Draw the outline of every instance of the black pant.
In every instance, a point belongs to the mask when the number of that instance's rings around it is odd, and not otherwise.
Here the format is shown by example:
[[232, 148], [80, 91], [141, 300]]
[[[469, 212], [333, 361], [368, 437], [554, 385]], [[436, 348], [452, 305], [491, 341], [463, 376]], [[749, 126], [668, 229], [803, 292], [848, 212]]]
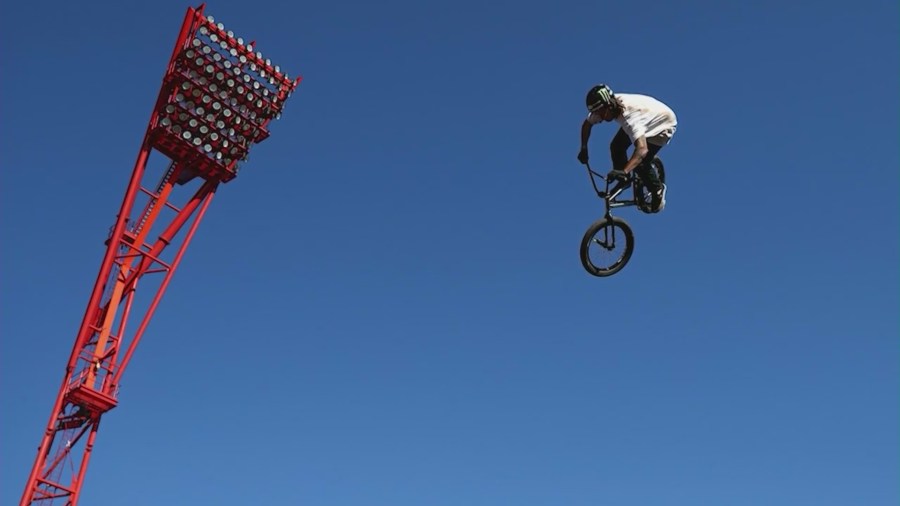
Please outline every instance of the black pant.
[[[657, 173], [652, 167], [652, 162], [654, 158], [663, 146], [648, 143], [648, 152], [641, 163], [635, 170], [637, 174], [651, 192], [655, 192], [661, 189], [662, 185]], [[626, 164], [628, 160], [627, 148], [632, 144], [630, 139], [623, 129], [620, 128], [610, 144], [613, 168], [621, 170]]]

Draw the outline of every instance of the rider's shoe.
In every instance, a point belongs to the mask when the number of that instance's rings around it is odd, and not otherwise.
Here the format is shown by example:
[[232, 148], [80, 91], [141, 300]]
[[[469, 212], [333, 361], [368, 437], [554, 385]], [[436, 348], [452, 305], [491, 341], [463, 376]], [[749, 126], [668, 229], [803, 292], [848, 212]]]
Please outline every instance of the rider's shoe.
[[653, 213], [657, 213], [663, 210], [665, 206], [666, 202], [665, 198], [666, 194], [666, 185], [662, 184], [661, 188], [656, 192], [651, 193], [651, 207]]

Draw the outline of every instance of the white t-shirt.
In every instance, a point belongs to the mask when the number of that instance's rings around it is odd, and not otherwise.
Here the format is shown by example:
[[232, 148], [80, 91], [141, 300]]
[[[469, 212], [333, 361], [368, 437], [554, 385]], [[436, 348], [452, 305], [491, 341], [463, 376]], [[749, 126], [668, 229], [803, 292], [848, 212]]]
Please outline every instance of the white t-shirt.
[[[664, 143], [674, 135], [677, 125], [677, 120], [674, 112], [666, 105], [653, 97], [637, 94], [616, 93], [615, 95], [623, 105], [624, 111], [616, 120], [632, 141], [642, 136], [648, 139], [659, 136]], [[598, 113], [589, 113], [587, 120], [592, 124], [598, 124], [601, 119]]]

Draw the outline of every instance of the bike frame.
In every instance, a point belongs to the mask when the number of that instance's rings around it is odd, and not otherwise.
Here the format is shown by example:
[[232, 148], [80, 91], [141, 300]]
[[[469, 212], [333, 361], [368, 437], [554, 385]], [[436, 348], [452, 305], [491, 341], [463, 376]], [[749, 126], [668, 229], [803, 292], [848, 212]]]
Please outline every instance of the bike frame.
[[[633, 206], [637, 206], [638, 202], [633, 190], [631, 200], [619, 199], [627, 187], [634, 187], [633, 182], [634, 176], [630, 176], [628, 180], [624, 182], [619, 179], [611, 190], [610, 187], [610, 180], [604, 176], [591, 169], [590, 164], [585, 164], [587, 168], [593, 187], [599, 198], [603, 199], [605, 203], [605, 216], [611, 219], [611, 209], [620, 207]], [[605, 190], [600, 190], [596, 182], [597, 177], [605, 182]]]

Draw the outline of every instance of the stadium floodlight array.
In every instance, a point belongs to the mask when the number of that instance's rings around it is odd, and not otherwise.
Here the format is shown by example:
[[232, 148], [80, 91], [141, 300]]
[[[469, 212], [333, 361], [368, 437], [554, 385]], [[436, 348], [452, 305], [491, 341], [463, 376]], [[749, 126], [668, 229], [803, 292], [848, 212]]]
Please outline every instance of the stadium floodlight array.
[[[188, 8], [170, 57], [116, 220], [106, 239], [106, 249], [49, 418], [19, 505], [26, 506], [77, 505], [102, 417], [117, 406], [122, 376], [220, 183], [233, 179], [253, 145], [269, 137], [269, 124], [280, 117], [286, 101], [300, 82], [300, 78], [292, 79], [254, 47], [205, 14], [203, 6]], [[154, 149], [172, 160], [161, 179], [149, 186], [148, 159]], [[185, 201], [173, 189], [196, 177], [204, 180]], [[138, 287], [151, 290], [155, 283], [155, 292], [137, 298]], [[140, 320], [137, 325], [126, 325], [129, 318]], [[138, 198], [145, 204], [136, 208]]]
[[174, 160], [186, 161], [192, 175], [203, 175], [227, 182], [236, 176], [241, 162], [247, 159], [251, 146], [268, 138], [268, 123], [280, 118], [285, 103], [301, 80], [299, 77], [293, 80], [259, 51], [253, 42], [246, 42], [209, 16], [204, 17], [200, 9], [186, 36], [180, 38], [171, 65], [166, 75], [152, 126], [151, 138], [154, 147]]

